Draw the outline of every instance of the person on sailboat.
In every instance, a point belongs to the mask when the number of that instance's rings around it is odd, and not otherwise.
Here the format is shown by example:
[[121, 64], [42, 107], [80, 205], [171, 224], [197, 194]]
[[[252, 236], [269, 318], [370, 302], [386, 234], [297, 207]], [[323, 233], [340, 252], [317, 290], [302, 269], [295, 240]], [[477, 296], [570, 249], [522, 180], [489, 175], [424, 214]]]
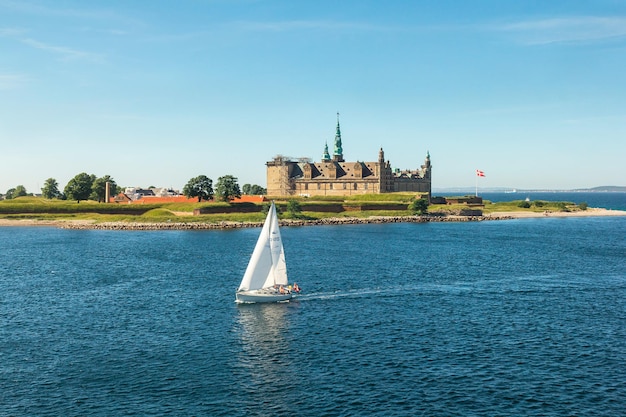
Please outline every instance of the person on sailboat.
[[300, 289], [297, 283], [294, 282], [293, 286], [293, 290], [294, 292], [299, 293], [300, 291]]

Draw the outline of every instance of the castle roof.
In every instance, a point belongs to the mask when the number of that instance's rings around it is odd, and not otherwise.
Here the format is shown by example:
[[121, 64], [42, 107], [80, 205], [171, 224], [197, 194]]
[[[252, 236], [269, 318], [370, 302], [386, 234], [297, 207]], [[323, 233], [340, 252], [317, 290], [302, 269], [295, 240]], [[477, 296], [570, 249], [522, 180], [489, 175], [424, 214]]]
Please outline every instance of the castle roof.
[[339, 162], [343, 162], [343, 153], [341, 135], [339, 120], [339, 114], [337, 111], [337, 120], [335, 140], [334, 147], [333, 159]]
[[331, 158], [329, 152], [328, 148], [328, 144], [326, 142], [325, 146], [324, 151], [322, 158], [323, 161], [330, 161]]
[[325, 180], [329, 179], [338, 180], [352, 180], [357, 179], [378, 178], [375, 174], [377, 162], [352, 162], [322, 161], [324, 162], [301, 163], [299, 166], [303, 176], [315, 180]]

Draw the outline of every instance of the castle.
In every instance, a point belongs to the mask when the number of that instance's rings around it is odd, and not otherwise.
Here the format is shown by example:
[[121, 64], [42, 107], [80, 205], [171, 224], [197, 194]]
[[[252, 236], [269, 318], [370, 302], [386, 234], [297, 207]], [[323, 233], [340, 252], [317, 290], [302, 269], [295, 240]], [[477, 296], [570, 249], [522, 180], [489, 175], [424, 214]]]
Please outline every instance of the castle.
[[321, 162], [313, 162], [306, 158], [295, 160], [280, 155], [266, 163], [267, 169], [267, 195], [274, 196], [340, 196], [360, 194], [376, 194], [394, 192], [412, 192], [426, 194], [430, 200], [431, 192], [431, 166], [429, 152], [421, 169], [411, 170], [392, 170], [389, 160], [385, 161], [383, 148], [379, 150], [377, 162], [346, 162], [343, 157], [343, 150], [338, 113], [334, 149], [332, 159], [326, 143]]

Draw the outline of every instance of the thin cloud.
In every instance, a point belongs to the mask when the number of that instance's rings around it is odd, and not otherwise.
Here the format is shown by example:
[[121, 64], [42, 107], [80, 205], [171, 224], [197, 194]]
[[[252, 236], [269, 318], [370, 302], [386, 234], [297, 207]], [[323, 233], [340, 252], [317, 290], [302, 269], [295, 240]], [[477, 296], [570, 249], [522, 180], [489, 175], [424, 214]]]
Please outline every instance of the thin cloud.
[[149, 36], [145, 40], [149, 42], [181, 42], [204, 38], [210, 36], [212, 32], [208, 31], [198, 31], [194, 32], [179, 33], [169, 34], [162, 34]]
[[368, 32], [393, 32], [407, 31], [408, 29], [403, 27], [378, 25], [356, 22], [344, 22], [317, 20], [292, 20], [288, 21], [235, 21], [222, 24], [216, 25], [204, 30], [189, 32], [166, 34], [151, 36], [148, 40], [152, 41], [167, 42], [177, 42], [210, 37], [217, 37], [224, 32], [242, 32], [275, 33], [306, 31], [335, 31]]
[[150, 121], [151, 119], [146, 117], [134, 114], [121, 114], [105, 113], [100, 114], [96, 114], [95, 117], [106, 120], [127, 121]]
[[128, 35], [129, 33], [128, 31], [119, 29], [110, 29], [103, 32], [117, 36], [121, 36]]
[[107, 28], [101, 29], [88, 26], [79, 27], [76, 31], [82, 33], [92, 33], [110, 35], [116, 37], [132, 35], [132, 31], [122, 29], [114, 28]]
[[516, 22], [493, 27], [494, 30], [513, 34], [523, 43], [533, 45], [560, 43], [588, 43], [618, 39], [626, 37], [626, 17], [604, 17], [582, 16], [578, 17], [557, 18], [533, 20]]
[[0, 74], [0, 90], [10, 90], [20, 88], [27, 80], [26, 76], [18, 74]]
[[558, 108], [563, 104], [556, 102], [550, 103], [543, 102], [531, 105], [519, 106], [502, 106], [491, 108], [485, 108], [472, 110], [464, 114], [470, 116], [490, 116], [509, 115], [535, 113], [540, 113]]
[[562, 122], [568, 125], [582, 125], [584, 124], [601, 122], [602, 123], [607, 124], [607, 126], [616, 126], [615, 123], [618, 122], [623, 126], [626, 121], [626, 114], [612, 114], [607, 115], [582, 117], [578, 118], [563, 119]]
[[61, 17], [77, 19], [104, 20], [116, 21], [135, 25], [139, 24], [143, 25], [143, 23], [135, 19], [124, 16], [106, 9], [83, 9], [56, 7], [49, 7], [26, 1], [0, 0], [0, 7], [17, 12], [26, 14], [53, 17]]
[[0, 37], [14, 38], [22, 35], [27, 32], [26, 31], [22, 29], [12, 28], [0, 28]]
[[25, 45], [57, 55], [63, 60], [77, 60], [77, 59], [95, 62], [101, 62], [104, 60], [104, 56], [100, 54], [97, 54], [63, 46], [58, 46], [45, 43], [32, 38], [24, 37], [27, 31], [21, 29], [7, 28], [0, 28], [0, 37], [12, 39]]
[[83, 51], [67, 47], [50, 45], [30, 38], [19, 39], [23, 44], [58, 55], [64, 60], [74, 60], [76, 59], [87, 60], [95, 62], [99, 62], [103, 60], [103, 56], [101, 55]]
[[306, 30], [339, 30], [362, 31], [398, 31], [399, 27], [388, 26], [357, 22], [343, 22], [319, 20], [292, 20], [290, 21], [270, 21], [266, 22], [248, 21], [240, 21], [233, 24], [236, 28], [243, 30], [252, 31], [279, 32]]

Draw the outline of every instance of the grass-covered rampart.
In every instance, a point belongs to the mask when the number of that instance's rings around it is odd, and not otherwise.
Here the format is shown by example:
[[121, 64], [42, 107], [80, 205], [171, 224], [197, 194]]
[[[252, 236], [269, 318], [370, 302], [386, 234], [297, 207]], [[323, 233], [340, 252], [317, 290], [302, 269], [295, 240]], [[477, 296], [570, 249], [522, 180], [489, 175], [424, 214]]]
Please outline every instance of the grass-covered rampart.
[[[226, 221], [243, 222], [261, 222], [264, 218], [264, 206], [268, 204], [211, 202], [195, 203], [131, 204], [107, 204], [90, 201], [74, 201], [50, 200], [38, 197], [21, 197], [16, 199], [0, 201], [0, 218], [9, 219], [54, 220], [90, 220], [98, 222], [120, 221], [159, 222], [222, 222]], [[295, 218], [312, 220], [337, 217], [404, 216], [415, 214], [409, 209], [410, 203], [420, 196], [410, 193], [390, 193], [362, 195], [343, 198], [339, 197], [276, 199], [276, 203], [282, 218]], [[430, 205], [427, 212], [432, 215], [458, 215], [469, 209], [481, 211], [485, 214], [496, 212], [518, 212], [569, 211], [586, 210], [585, 202], [578, 205], [569, 202], [527, 201], [516, 201], [492, 203], [486, 200], [483, 206], [468, 206], [463, 204], [445, 205]], [[289, 210], [289, 201], [297, 201], [299, 209], [297, 213]], [[204, 214], [194, 215], [195, 209]]]

